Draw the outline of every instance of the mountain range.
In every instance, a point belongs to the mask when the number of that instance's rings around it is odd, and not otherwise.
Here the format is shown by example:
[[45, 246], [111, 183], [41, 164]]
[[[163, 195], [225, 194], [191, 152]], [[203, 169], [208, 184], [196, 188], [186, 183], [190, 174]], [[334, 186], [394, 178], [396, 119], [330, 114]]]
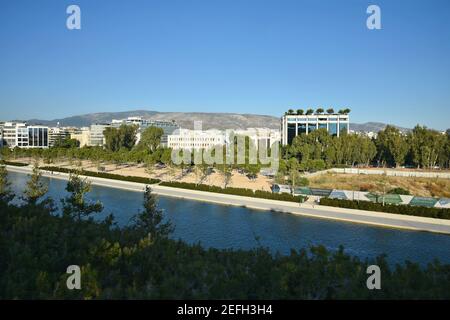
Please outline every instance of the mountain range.
[[[68, 117], [59, 119], [50, 120], [30, 119], [26, 123], [53, 126], [58, 124], [61, 126], [67, 126], [84, 127], [89, 126], [94, 123], [107, 123], [114, 119], [122, 119], [134, 116], [140, 116], [146, 119], [171, 121], [174, 120], [183, 128], [193, 129], [194, 121], [202, 121], [202, 129], [242, 129], [260, 127], [264, 127], [274, 129], [280, 129], [280, 118], [266, 115], [227, 113], [180, 112], [162, 112], [143, 110], [133, 110], [135, 111], [93, 113]], [[385, 128], [387, 124], [376, 122], [361, 123], [363, 124], [354, 123], [350, 123], [350, 129], [359, 132], [377, 132]], [[406, 132], [411, 129], [396, 126], [401, 131]]]

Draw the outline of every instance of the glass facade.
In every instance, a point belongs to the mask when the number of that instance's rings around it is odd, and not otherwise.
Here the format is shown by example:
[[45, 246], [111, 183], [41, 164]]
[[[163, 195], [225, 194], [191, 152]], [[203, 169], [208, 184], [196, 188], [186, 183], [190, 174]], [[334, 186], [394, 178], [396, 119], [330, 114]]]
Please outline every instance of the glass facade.
[[293, 116], [289, 115], [283, 116], [281, 120], [282, 136], [282, 144], [284, 145], [291, 144], [296, 135], [307, 134], [319, 129], [325, 129], [331, 136], [340, 136], [343, 132], [348, 133], [349, 127], [349, 119], [348, 115], [343, 115], [333, 114], [331, 115], [321, 114], [319, 115]]
[[287, 137], [288, 139], [288, 143], [291, 144], [292, 142], [292, 141], [296, 135], [296, 125], [294, 124], [288, 124], [288, 133]]
[[341, 134], [342, 132], [347, 133], [348, 131], [348, 127], [347, 123], [340, 123], [339, 126], [339, 133]]
[[304, 134], [306, 134], [306, 123], [299, 123], [298, 126], [297, 131], [297, 135]]
[[317, 124], [315, 123], [308, 123], [308, 133], [309, 133], [317, 129]]
[[31, 147], [48, 147], [48, 128], [40, 127], [29, 127], [28, 130], [28, 146]]
[[329, 126], [328, 130], [329, 134], [333, 136], [337, 136], [338, 132], [337, 127], [337, 123], [329, 123]]

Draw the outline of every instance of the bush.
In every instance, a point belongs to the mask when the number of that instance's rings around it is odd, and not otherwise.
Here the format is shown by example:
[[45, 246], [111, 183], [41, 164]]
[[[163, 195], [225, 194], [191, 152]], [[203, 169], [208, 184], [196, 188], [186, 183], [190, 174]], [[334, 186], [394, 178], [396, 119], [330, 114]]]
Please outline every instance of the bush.
[[39, 168], [42, 170], [53, 171], [65, 173], [78, 173], [81, 175], [93, 177], [104, 178], [108, 179], [124, 181], [140, 183], [147, 184], [155, 184], [160, 182], [161, 180], [157, 179], [153, 179], [142, 177], [129, 176], [125, 176], [114, 174], [102, 172], [97, 172], [81, 170], [81, 171], [73, 169], [54, 167], [44, 167]]
[[297, 185], [302, 187], [305, 186], [309, 186], [309, 181], [306, 177], [302, 177], [298, 180]]
[[417, 206], [403, 205], [397, 205], [389, 204], [383, 205], [379, 203], [375, 203], [367, 201], [358, 201], [335, 199], [327, 198], [325, 197], [320, 199], [320, 204], [322, 205], [362, 210], [382, 212], [415, 216], [443, 219], [450, 219], [450, 209], [442, 208], [433, 208]]
[[392, 189], [388, 192], [389, 194], [406, 195], [410, 195], [410, 192], [407, 190], [403, 188], [399, 187]]
[[181, 182], [161, 182], [159, 185], [164, 186], [202, 191], [218, 193], [234, 195], [251, 197], [267, 199], [274, 200], [296, 202], [303, 202], [308, 198], [303, 196], [294, 196], [290, 194], [284, 193], [278, 194], [266, 191], [262, 191], [260, 190], [254, 191], [250, 189], [236, 188], [223, 188], [216, 186], [211, 186], [202, 184], [198, 184]]

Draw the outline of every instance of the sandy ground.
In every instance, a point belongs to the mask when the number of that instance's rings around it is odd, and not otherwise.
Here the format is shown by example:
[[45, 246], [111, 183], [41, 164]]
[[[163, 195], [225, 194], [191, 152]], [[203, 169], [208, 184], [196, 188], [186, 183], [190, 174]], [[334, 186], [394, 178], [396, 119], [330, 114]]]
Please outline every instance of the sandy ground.
[[[358, 190], [377, 192], [383, 192], [399, 187], [409, 190], [411, 194], [418, 196], [431, 197], [450, 197], [450, 179], [402, 177], [375, 175], [339, 174], [340, 173], [327, 173], [308, 178], [311, 187], [331, 189]], [[154, 178], [164, 181], [175, 181], [193, 183], [199, 183], [217, 186], [224, 187], [225, 183], [223, 175], [216, 171], [203, 178], [199, 169], [189, 173], [184, 172], [179, 168], [159, 168], [155, 166], [150, 171], [144, 165], [121, 165], [101, 163], [101, 166], [105, 168], [105, 172], [129, 176], [134, 176]], [[227, 187], [244, 188], [269, 191], [274, 180], [260, 175], [252, 180], [236, 171], [233, 172]], [[90, 161], [85, 160], [81, 162], [77, 161], [70, 163], [68, 161], [53, 163], [49, 166], [57, 166], [69, 168], [77, 168], [82, 167], [86, 170], [93, 171], [97, 171], [97, 164]], [[14, 161], [31, 163], [34, 161], [29, 158], [21, 158]], [[49, 165], [42, 162], [39, 165]]]
[[[222, 187], [226, 186], [224, 176], [217, 171], [212, 173], [205, 177], [203, 177], [199, 169], [188, 173], [184, 169], [183, 173], [180, 168], [171, 168], [169, 167], [161, 168], [154, 166], [150, 171], [143, 165], [120, 165], [101, 163], [100, 167], [104, 167], [105, 172], [127, 176], [135, 176], [159, 179], [163, 181], [172, 181], [192, 183], [199, 183]], [[271, 187], [273, 180], [261, 175], [255, 179], [251, 179], [235, 170], [234, 170], [227, 187], [244, 188], [258, 190], [271, 191]], [[57, 162], [50, 164], [46, 164], [41, 161], [39, 166], [56, 166], [68, 168], [83, 168], [90, 171], [98, 171], [97, 164], [86, 160], [80, 161], [74, 161], [70, 163], [67, 161]], [[27, 158], [13, 160], [19, 162], [33, 163], [34, 160]]]

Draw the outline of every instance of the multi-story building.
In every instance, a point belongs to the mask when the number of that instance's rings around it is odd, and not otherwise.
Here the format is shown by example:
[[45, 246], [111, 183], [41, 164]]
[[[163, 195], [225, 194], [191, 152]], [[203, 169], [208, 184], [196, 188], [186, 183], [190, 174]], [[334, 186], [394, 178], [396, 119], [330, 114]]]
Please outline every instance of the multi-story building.
[[196, 150], [201, 149], [208, 149], [218, 145], [225, 145], [225, 135], [223, 131], [219, 130], [208, 130], [204, 131], [200, 130], [178, 129], [168, 136], [168, 147], [174, 149]]
[[[249, 137], [253, 144], [258, 149], [260, 145], [264, 145], [268, 150], [275, 142], [279, 142], [281, 139], [280, 132], [281, 131], [267, 128], [249, 128], [247, 129], [238, 129], [233, 131], [234, 135], [239, 135]], [[229, 143], [229, 141], [226, 142]]]
[[88, 146], [103, 146], [105, 143], [105, 139], [104, 132], [107, 128], [111, 126], [111, 124], [103, 123], [98, 123], [96, 124], [92, 124], [90, 127], [89, 141]]
[[76, 130], [69, 131], [70, 133], [70, 138], [73, 139], [78, 140], [80, 148], [86, 146], [88, 146], [90, 143], [90, 128], [88, 127], [83, 127]]
[[48, 133], [49, 135], [49, 128], [45, 126], [29, 126], [27, 127], [28, 135], [28, 148], [48, 148], [49, 146]]
[[315, 130], [321, 129], [325, 129], [332, 135], [339, 136], [342, 131], [349, 133], [349, 114], [325, 114], [303, 115], [285, 114], [281, 119], [281, 140], [283, 145], [291, 144], [292, 140], [298, 135], [303, 134], [308, 134]]
[[5, 122], [1, 124], [2, 134], [2, 145], [11, 148], [19, 147], [24, 148], [48, 148], [49, 145], [48, 140], [48, 133], [49, 129], [45, 126], [41, 126], [37, 125], [29, 126], [25, 123], [9, 122]]
[[168, 143], [168, 135], [170, 135], [176, 130], [180, 128], [178, 124], [174, 121], [169, 121], [155, 120], [145, 119], [141, 117], [128, 117], [127, 119], [123, 119], [119, 120], [113, 119], [111, 123], [112, 127], [118, 127], [123, 124], [132, 125], [137, 125], [138, 127], [137, 139], [136, 143], [138, 143], [140, 139], [140, 135], [142, 131], [149, 127], [153, 126], [155, 127], [162, 128], [164, 132], [161, 138], [161, 146], [167, 147]]
[[66, 138], [70, 138], [70, 133], [68, 129], [66, 128], [60, 127], [56, 126], [58, 127], [53, 127], [49, 128], [49, 135], [48, 137], [49, 141], [49, 145], [50, 147], [55, 146], [56, 143], [65, 140]]
[[9, 122], [5, 122], [1, 124], [3, 135], [3, 145], [12, 148], [16, 147], [18, 143], [17, 142], [17, 123]]

